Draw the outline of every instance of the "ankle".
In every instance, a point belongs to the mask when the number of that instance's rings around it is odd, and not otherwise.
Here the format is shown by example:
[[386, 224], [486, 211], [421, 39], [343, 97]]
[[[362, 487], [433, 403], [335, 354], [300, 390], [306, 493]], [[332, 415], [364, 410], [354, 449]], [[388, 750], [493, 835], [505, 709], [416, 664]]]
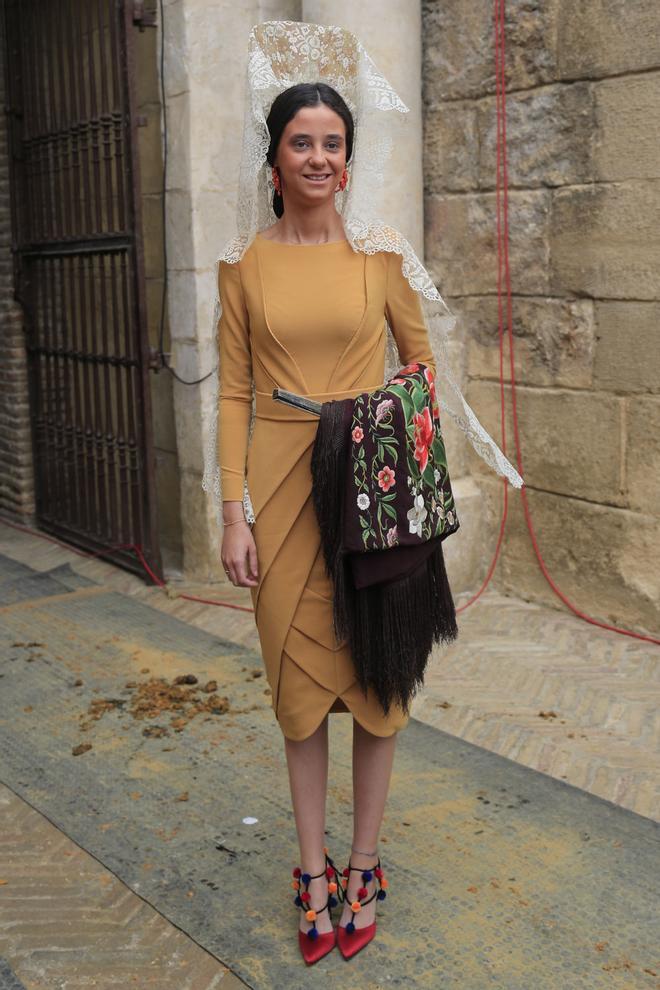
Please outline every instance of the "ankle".
[[350, 855], [350, 865], [358, 869], [363, 869], [372, 868], [377, 865], [379, 858], [378, 851], [376, 847], [373, 852], [368, 852], [364, 851], [369, 846], [361, 846], [356, 849], [353, 845]]
[[316, 880], [325, 876], [326, 865], [324, 861], [319, 862], [313, 861], [302, 861], [301, 868], [302, 874], [308, 874], [313, 882]]

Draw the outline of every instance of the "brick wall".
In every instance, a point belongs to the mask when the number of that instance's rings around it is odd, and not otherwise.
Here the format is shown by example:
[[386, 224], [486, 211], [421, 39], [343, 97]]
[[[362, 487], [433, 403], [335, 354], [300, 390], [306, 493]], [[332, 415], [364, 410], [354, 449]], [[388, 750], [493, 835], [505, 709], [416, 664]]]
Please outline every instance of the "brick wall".
[[[22, 316], [20, 308], [13, 298], [13, 270], [11, 250], [11, 225], [8, 140], [6, 113], [0, 116], [0, 515], [20, 522], [29, 523], [33, 521], [35, 511], [27, 375]], [[0, 103], [3, 107], [7, 104], [6, 81], [4, 23], [0, 15]]]
[[[579, 5], [566, 0], [512, 0], [506, 5], [507, 99], [510, 258], [517, 403], [528, 502], [542, 554], [555, 581], [577, 606], [601, 619], [657, 632], [660, 624], [660, 250], [660, 7], [655, 0], [608, 0]], [[424, 0], [425, 213], [427, 262], [450, 306], [458, 313], [463, 339], [468, 401], [491, 434], [500, 442], [495, 176], [496, 126], [492, 5], [470, 0], [457, 5]], [[542, 576], [525, 524], [520, 493], [512, 490], [503, 557], [495, 575], [500, 589], [565, 608]], [[483, 556], [490, 561], [502, 508], [501, 481], [468, 449], [466, 465], [485, 495], [494, 524]], [[515, 464], [510, 388], [507, 384], [507, 453]]]

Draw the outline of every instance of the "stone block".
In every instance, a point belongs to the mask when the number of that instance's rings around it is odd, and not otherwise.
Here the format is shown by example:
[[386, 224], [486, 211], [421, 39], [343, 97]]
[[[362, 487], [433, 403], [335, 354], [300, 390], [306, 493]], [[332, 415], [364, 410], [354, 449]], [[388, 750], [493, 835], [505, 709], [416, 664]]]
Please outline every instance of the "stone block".
[[164, 82], [166, 101], [172, 96], [187, 92], [190, 88], [188, 59], [187, 52], [187, 11], [188, 1], [178, 0], [168, 4], [165, 11], [164, 22], [160, 27], [159, 31], [164, 28], [164, 59], [166, 70]]
[[[593, 145], [594, 177], [601, 181], [613, 181], [629, 179], [658, 179], [660, 175], [660, 71], [640, 76], [619, 77], [598, 82], [592, 86], [594, 96], [596, 124]], [[657, 59], [660, 65], [660, 51]]]
[[424, 115], [424, 194], [475, 190], [479, 185], [479, 161], [476, 105], [461, 101], [444, 103], [427, 109]]
[[[175, 381], [175, 407], [177, 438], [177, 447], [182, 470], [202, 472], [204, 453], [204, 439], [201, 425], [202, 411], [199, 385], [187, 386]], [[208, 349], [195, 344], [176, 342], [172, 356], [172, 363], [179, 376], [188, 381], [193, 381], [203, 376], [213, 365]]]
[[[445, 412], [441, 412], [441, 424], [451, 479], [464, 476], [468, 469], [465, 435]], [[447, 360], [453, 376], [464, 395], [466, 380], [466, 327], [460, 318], [460, 307], [449, 306], [457, 317], [457, 323], [447, 340]], [[438, 368], [437, 393], [441, 401], [449, 389], [443, 375], [441, 358]]]
[[[137, 106], [140, 113], [146, 112], [148, 107], [161, 104], [158, 45], [160, 29], [160, 13], [156, 12], [159, 25], [158, 31], [152, 29], [140, 30], [136, 28], [133, 32], [133, 42], [135, 55], [136, 73]], [[169, 11], [165, 16], [167, 31]]]
[[660, 398], [648, 396], [637, 396], [626, 400], [627, 409], [626, 456], [626, 478], [629, 500], [631, 508], [660, 517]]
[[[585, 83], [576, 83], [570, 86], [557, 84], [507, 95], [507, 175], [511, 187], [559, 186], [590, 181], [592, 177], [591, 146], [590, 138], [595, 128], [595, 111], [591, 86]], [[495, 99], [490, 97], [478, 102], [477, 121], [479, 161], [479, 188], [494, 188], [496, 183], [497, 123]]]
[[[651, 515], [527, 488], [526, 497], [536, 538], [550, 576], [563, 593], [577, 608], [596, 619], [657, 636], [660, 625], [660, 570], [657, 565], [660, 554], [660, 521]], [[508, 500], [508, 514], [502, 556], [496, 574], [498, 589], [532, 601], [567, 609], [546, 580], [534, 552], [524, 516], [521, 493]], [[485, 494], [501, 512], [502, 492], [497, 480], [483, 479], [479, 482]]]
[[[595, 341], [594, 303], [590, 300], [563, 300], [550, 297], [538, 298], [514, 296], [511, 301], [514, 365], [514, 376], [517, 383], [540, 386], [564, 386], [574, 388], [587, 388], [591, 386]], [[465, 321], [469, 327], [468, 350], [468, 371], [471, 378], [500, 379], [499, 319], [497, 298], [491, 296], [466, 298], [462, 303]], [[511, 381], [506, 299], [503, 299], [503, 369], [505, 382]]]
[[473, 480], [468, 478], [455, 478], [451, 475], [452, 489], [460, 524], [459, 529], [443, 542], [443, 554], [453, 596], [475, 588], [479, 585], [485, 576], [488, 562], [484, 547], [489, 545], [490, 534], [495, 532], [494, 521], [488, 515], [489, 504], [483, 498], [480, 486]]
[[[162, 199], [161, 195], [143, 195], [141, 200], [144, 258], [144, 270], [146, 278], [154, 278], [161, 277], [163, 273], [163, 232]], [[168, 196], [168, 210], [170, 201]]]
[[156, 493], [158, 527], [159, 537], [162, 543], [168, 547], [170, 555], [176, 550], [180, 554], [182, 550], [181, 543], [181, 514], [179, 470], [176, 453], [157, 449], [155, 455]]
[[[163, 277], [145, 278], [145, 289], [148, 333], [149, 344], [154, 348], [158, 348], [160, 329], [160, 318], [163, 305]], [[167, 314], [166, 310], [165, 319], [164, 349], [168, 349], [168, 337]]]
[[572, 0], [559, 0], [553, 27], [556, 47], [557, 78], [565, 79], [580, 78], [595, 78], [660, 67], [660, 5], [654, 0], [605, 0], [577, 3]]
[[[464, 0], [460, 3], [447, 3], [436, 0], [422, 0], [423, 28], [423, 59], [424, 101], [429, 104], [449, 99], [474, 98], [495, 91], [494, 40], [492, 6], [477, 0]], [[555, 78], [555, 50], [548, 40], [554, 37], [558, 0], [511, 0], [505, 5], [506, 83], [508, 89], [525, 89]]]
[[189, 189], [191, 182], [191, 100], [188, 91], [170, 95], [167, 102], [168, 145], [167, 178], [168, 191]]
[[173, 389], [174, 379], [170, 372], [164, 369], [157, 374], [151, 374], [149, 379], [151, 399], [154, 443], [156, 448], [176, 454], [177, 444], [173, 405]]
[[[168, 264], [169, 272], [195, 268], [194, 225], [197, 219], [193, 207], [193, 201], [190, 189], [186, 187], [181, 189], [168, 189], [167, 198], [167, 232]], [[154, 220], [154, 230], [158, 236], [153, 238], [154, 242], [150, 258], [150, 263], [146, 270], [148, 276], [159, 276], [162, 272], [162, 217], [157, 221], [156, 211], [161, 209], [160, 197], [148, 197], [146, 201], [150, 206], [146, 215]]]
[[[430, 195], [426, 199], [426, 252], [427, 266], [443, 296], [460, 296], [497, 292], [497, 245], [496, 204], [494, 192], [453, 196]], [[549, 291], [550, 276], [547, 245], [551, 190], [510, 191], [509, 198], [509, 259], [513, 291], [528, 294], [543, 294]]]
[[567, 188], [553, 191], [549, 240], [551, 284], [552, 294], [563, 295], [570, 293], [608, 298], [656, 299], [660, 297], [660, 182], [637, 181], [628, 183]]
[[[628, 504], [623, 479], [623, 447], [624, 399], [577, 390], [520, 386], [516, 388], [518, 425], [523, 466], [522, 474], [526, 485], [559, 494], [622, 506]], [[469, 387], [467, 398], [483, 426], [501, 447], [501, 409], [499, 384], [483, 381], [472, 381]], [[516, 465], [510, 386], [505, 386], [507, 455], [512, 464]], [[486, 464], [473, 453], [475, 471], [492, 473]]]
[[168, 278], [168, 290], [167, 305], [168, 323], [172, 344], [176, 341], [192, 343], [196, 341], [196, 318], [198, 283], [198, 276], [194, 271], [169, 269]]
[[220, 556], [220, 529], [216, 523], [212, 500], [201, 487], [201, 476], [198, 472], [185, 470], [180, 473], [182, 540], [184, 551], [183, 562], [185, 578], [209, 583], [226, 579]]
[[606, 301], [600, 300], [595, 303], [595, 315], [597, 327], [597, 340], [594, 359], [594, 387], [617, 392], [660, 392], [660, 303], [629, 301]]

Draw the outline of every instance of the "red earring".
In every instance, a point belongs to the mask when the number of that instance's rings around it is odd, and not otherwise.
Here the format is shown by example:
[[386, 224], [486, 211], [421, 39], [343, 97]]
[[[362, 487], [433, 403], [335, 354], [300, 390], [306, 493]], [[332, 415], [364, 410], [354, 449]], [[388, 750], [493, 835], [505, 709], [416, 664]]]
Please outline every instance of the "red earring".
[[339, 184], [339, 188], [342, 192], [344, 190], [347, 184], [348, 180], [348, 173], [346, 167], [344, 167], [343, 173]]
[[281, 194], [281, 190], [280, 179], [276, 166], [272, 166], [272, 179], [275, 190], [277, 194]]

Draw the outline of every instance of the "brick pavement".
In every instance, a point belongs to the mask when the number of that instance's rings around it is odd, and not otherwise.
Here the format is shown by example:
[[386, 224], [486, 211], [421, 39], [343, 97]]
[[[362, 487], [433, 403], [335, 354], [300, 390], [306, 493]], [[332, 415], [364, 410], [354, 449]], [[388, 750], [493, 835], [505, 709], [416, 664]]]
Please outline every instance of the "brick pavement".
[[[657, 648], [590, 628], [569, 615], [489, 593], [463, 615], [458, 642], [435, 657], [424, 694], [417, 699], [413, 713], [418, 719], [534, 769], [566, 781], [648, 817], [658, 817]], [[0, 876], [13, 890], [11, 920], [0, 906], [0, 957], [5, 956], [11, 969], [0, 970], [0, 987], [53, 988], [135, 986], [173, 988], [232, 987], [246, 985], [19, 797], [3, 787], [0, 800], [5, 828]], [[173, 598], [98, 560], [86, 560], [40, 539], [0, 526], [0, 552], [43, 572], [68, 562], [77, 573], [134, 597], [198, 627], [253, 648], [259, 646], [251, 613], [203, 606]], [[247, 589], [195, 589], [204, 595], [249, 605]], [[67, 949], [83, 949], [84, 963], [66, 968]], [[660, 986], [650, 967], [647, 986]], [[44, 970], [43, 959], [51, 958], [49, 970]], [[64, 964], [53, 969], [54, 957]]]

